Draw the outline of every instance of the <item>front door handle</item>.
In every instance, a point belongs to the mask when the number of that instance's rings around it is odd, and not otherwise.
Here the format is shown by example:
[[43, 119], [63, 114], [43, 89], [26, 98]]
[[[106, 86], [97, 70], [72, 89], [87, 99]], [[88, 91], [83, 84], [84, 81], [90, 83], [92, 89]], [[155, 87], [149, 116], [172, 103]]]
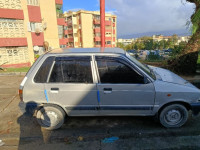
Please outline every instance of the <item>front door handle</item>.
[[112, 93], [112, 88], [104, 88], [104, 94], [108, 94]]
[[51, 91], [59, 91], [59, 88], [51, 88]]
[[59, 92], [59, 88], [51, 88], [51, 91], [49, 92], [54, 93], [58, 93]]

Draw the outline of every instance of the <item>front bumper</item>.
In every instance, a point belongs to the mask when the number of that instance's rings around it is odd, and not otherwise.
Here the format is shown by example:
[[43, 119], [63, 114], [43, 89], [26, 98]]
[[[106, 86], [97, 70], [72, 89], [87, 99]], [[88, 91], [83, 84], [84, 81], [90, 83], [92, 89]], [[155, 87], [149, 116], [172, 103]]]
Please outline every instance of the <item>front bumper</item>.
[[193, 115], [198, 115], [200, 111], [200, 103], [192, 103], [190, 104], [191, 106], [191, 110], [192, 108]]

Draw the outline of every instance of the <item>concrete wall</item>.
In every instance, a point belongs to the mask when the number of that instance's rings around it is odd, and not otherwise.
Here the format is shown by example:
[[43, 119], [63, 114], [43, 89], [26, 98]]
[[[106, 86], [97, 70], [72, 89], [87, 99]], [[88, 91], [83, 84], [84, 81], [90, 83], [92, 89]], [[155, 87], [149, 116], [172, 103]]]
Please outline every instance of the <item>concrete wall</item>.
[[92, 14], [81, 13], [81, 17], [82, 33], [82, 42], [83, 42], [82, 44], [83, 48], [87, 48], [94, 47], [94, 42], [93, 27], [93, 18]]

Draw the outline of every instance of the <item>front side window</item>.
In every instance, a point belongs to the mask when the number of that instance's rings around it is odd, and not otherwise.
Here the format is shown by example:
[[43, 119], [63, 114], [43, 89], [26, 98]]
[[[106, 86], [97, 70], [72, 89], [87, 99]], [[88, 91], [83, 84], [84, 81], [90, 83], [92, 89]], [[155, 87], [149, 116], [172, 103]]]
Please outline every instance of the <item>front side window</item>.
[[92, 74], [91, 68], [90, 57], [85, 58], [77, 57], [70, 58], [70, 57], [65, 57], [58, 59], [57, 59], [53, 68], [50, 78], [49, 82], [68, 83], [93, 83]]
[[116, 60], [116, 59], [96, 58], [97, 62], [98, 69], [100, 81], [102, 83], [122, 84], [144, 84], [144, 77], [134, 70], [128, 65], [122, 61]]

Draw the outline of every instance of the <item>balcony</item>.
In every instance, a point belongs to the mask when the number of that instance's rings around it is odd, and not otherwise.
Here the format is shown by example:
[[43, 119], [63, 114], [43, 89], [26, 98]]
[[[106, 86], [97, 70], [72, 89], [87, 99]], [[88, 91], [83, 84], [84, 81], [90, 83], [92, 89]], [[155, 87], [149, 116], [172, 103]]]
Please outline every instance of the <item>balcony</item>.
[[95, 45], [95, 47], [101, 47], [101, 45]]
[[23, 10], [8, 9], [0, 8], [0, 18], [13, 19], [25, 20], [24, 19], [24, 15]]
[[65, 30], [64, 33], [66, 35], [70, 34], [69, 33], [68, 30]]
[[113, 37], [113, 42], [115, 42], [115, 37]]
[[111, 26], [112, 22], [108, 20], [106, 20], [105, 23], [106, 26]]
[[105, 40], [108, 41], [112, 41], [112, 37], [105, 37]]
[[105, 32], [107, 32], [111, 33], [112, 31], [112, 29], [105, 29]]
[[68, 38], [64, 38], [66, 39], [59, 39], [59, 44], [61, 45], [65, 45], [69, 42]]
[[72, 37], [67, 39], [69, 40], [68, 41], [72, 43], [73, 41], [74, 43], [74, 38]]
[[57, 25], [66, 26], [66, 23], [64, 18], [57, 18]]
[[112, 47], [112, 45], [110, 44], [106, 44], [105, 47]]
[[95, 20], [93, 22], [95, 25], [100, 24], [100, 20], [93, 19]]
[[116, 34], [116, 30], [113, 30], [113, 34]]
[[96, 41], [101, 41], [101, 37], [96, 36], [94, 39]]
[[28, 45], [27, 40], [27, 38], [0, 38], [0, 47], [15, 46], [27, 46]]
[[67, 24], [68, 26], [72, 26], [72, 20], [67, 20]]
[[68, 29], [68, 34], [73, 34], [73, 29]]
[[94, 31], [96, 33], [100, 33], [100, 28], [95, 28]]
[[116, 26], [114, 22], [113, 25], [114, 28]]
[[61, 5], [63, 5], [63, 0], [55, 0], [55, 3]]

